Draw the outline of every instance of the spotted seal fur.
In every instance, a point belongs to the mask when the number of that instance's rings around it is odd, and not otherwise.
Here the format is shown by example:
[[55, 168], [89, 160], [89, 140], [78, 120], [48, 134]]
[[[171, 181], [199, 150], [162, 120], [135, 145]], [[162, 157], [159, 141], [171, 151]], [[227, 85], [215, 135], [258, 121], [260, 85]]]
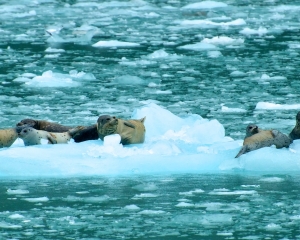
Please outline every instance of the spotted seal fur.
[[48, 140], [48, 144], [57, 144], [68, 143], [74, 134], [78, 131], [82, 129], [82, 127], [81, 126], [71, 129], [66, 132], [59, 133], [49, 132], [42, 130], [37, 130], [34, 128], [26, 126], [23, 127], [18, 129], [17, 128], [18, 137], [22, 139], [24, 143], [25, 146], [38, 145], [42, 144], [41, 143], [41, 139], [45, 139]]

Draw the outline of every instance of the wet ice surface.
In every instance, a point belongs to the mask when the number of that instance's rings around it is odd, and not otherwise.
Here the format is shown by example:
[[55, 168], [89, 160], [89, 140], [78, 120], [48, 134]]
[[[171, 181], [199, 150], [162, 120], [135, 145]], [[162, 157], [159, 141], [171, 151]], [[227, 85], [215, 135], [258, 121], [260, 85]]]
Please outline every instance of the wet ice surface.
[[[299, 110], [299, 1], [189, 1], [91, 1], [20, 0], [16, 1], [0, 1], [0, 128], [8, 128], [27, 117], [55, 121], [67, 125], [93, 125], [100, 114], [110, 114], [125, 118], [136, 116], [143, 117], [133, 111], [143, 109], [153, 103], [167, 111], [161, 119], [162, 111], [157, 116], [153, 106], [147, 113], [147, 135], [145, 145], [122, 147], [113, 136], [105, 142], [96, 141], [67, 145], [24, 147], [19, 139], [12, 148], [0, 150], [1, 160], [1, 192], [0, 231], [2, 239], [32, 239], [42, 236], [46, 239], [84, 239], [149, 238], [172, 239], [179, 237], [210, 239], [299, 239], [299, 176], [292, 175], [299, 172], [300, 141], [295, 141], [290, 149], [265, 148], [234, 159], [241, 145], [246, 124], [253, 122], [264, 128], [275, 128], [289, 134], [294, 124], [296, 114]], [[89, 178], [71, 178], [75, 176], [114, 175], [109, 177]], [[24, 176], [34, 178], [29, 180], [12, 180]], [[269, 175], [254, 175], [263, 170]], [[289, 172], [284, 175], [274, 174], [280, 171]], [[157, 117], [161, 123], [157, 128]], [[169, 173], [181, 173], [176, 176]], [[162, 176], [154, 177], [159, 172]]]
[[184, 175], [142, 176], [111, 178], [98, 177], [90, 178], [41, 179], [37, 181], [27, 180], [0, 181], [1, 208], [0, 213], [0, 234], [2, 239], [34, 239], [41, 235], [45, 239], [96, 239], [100, 238], [111, 239], [146, 239], [150, 237], [162, 239], [186, 238], [217, 239], [296, 239], [300, 236], [299, 227], [300, 216], [299, 207], [299, 175], [258, 175], [250, 176], [237, 174], [233, 175], [198, 175], [188, 174]]

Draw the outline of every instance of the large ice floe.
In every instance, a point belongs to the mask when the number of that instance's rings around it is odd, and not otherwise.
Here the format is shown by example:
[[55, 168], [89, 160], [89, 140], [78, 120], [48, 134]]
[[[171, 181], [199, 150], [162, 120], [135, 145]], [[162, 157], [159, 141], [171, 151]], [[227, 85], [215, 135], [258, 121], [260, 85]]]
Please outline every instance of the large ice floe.
[[133, 111], [132, 118], [138, 119], [146, 116], [146, 141], [142, 144], [125, 146], [120, 145], [120, 135], [112, 135], [105, 137], [104, 141], [97, 140], [75, 143], [52, 145], [46, 144], [25, 147], [22, 140], [18, 139], [12, 147], [0, 149], [0, 158], [2, 162], [0, 169], [0, 177], [20, 176], [24, 177], [55, 176], [61, 177], [70, 176], [115, 175], [140, 174], [179, 173], [209, 173], [238, 171], [253, 172], [300, 171], [300, 141], [296, 140], [288, 149], [277, 149], [273, 147], [267, 147], [242, 155], [239, 159], [234, 158], [242, 145], [242, 140], [235, 140], [225, 136], [225, 129], [216, 119], [209, 120], [195, 114], [182, 118], [153, 103], [148, 104]]

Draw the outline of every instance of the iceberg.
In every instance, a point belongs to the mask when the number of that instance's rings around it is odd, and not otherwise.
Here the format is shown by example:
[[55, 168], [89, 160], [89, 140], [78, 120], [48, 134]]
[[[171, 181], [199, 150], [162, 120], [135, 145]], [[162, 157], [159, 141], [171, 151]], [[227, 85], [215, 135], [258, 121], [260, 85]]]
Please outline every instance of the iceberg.
[[120, 135], [112, 135], [105, 137], [104, 141], [98, 140], [87, 141], [80, 143], [71, 142], [67, 144], [50, 145], [46, 144], [25, 147], [23, 143], [19, 138], [10, 148], [0, 148], [0, 158], [2, 162], [0, 166], [0, 177], [48, 177], [125, 175], [191, 173], [223, 173], [236, 171], [247, 172], [280, 172], [284, 171], [293, 172], [300, 170], [300, 161], [299, 157], [300, 147], [300, 140], [295, 140], [289, 149], [277, 149], [273, 147], [264, 148], [242, 155], [239, 159], [234, 158], [242, 145], [242, 140], [235, 140], [225, 135], [225, 130], [222, 124], [216, 119], [206, 119], [196, 114], [192, 114], [185, 117], [180, 117], [154, 103], [147, 103], [133, 111], [131, 118], [136, 119], [146, 117], [145, 125], [146, 129], [146, 139], [144, 143], [124, 146], [120, 142]]

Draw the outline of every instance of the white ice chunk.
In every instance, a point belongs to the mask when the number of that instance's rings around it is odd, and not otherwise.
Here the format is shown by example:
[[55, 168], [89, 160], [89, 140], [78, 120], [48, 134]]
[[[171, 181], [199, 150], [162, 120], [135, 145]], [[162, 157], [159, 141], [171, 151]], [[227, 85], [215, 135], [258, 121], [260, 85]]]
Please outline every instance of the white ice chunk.
[[298, 110], [300, 108], [300, 104], [279, 104], [267, 102], [258, 102], [255, 108], [255, 110], [294, 110], [292, 109]]
[[207, 43], [199, 42], [201, 43], [191, 44], [190, 44], [178, 47], [180, 49], [192, 50], [197, 51], [213, 50], [217, 50], [218, 49], [215, 45]]
[[115, 40], [111, 40], [109, 41], [100, 41], [92, 45], [94, 47], [105, 47], [103, 48], [110, 47], [108, 48], [117, 47], [115, 48], [120, 47], [137, 47], [141, 45], [137, 43], [128, 42], [124, 42]]
[[203, 2], [198, 2], [186, 5], [187, 6], [182, 7], [182, 9], [203, 9], [220, 8], [227, 7], [228, 5], [224, 3], [220, 2], [212, 1], [201, 1]]
[[209, 38], [205, 38], [200, 42], [207, 43], [217, 45], [240, 45], [244, 43], [244, 39], [238, 38], [239, 39], [234, 39], [229, 37], [223, 36], [217, 36], [210, 39]]
[[37, 76], [26, 82], [25, 85], [29, 87], [76, 87], [80, 85], [80, 83], [76, 82], [73, 81], [70, 75], [67, 74], [55, 73], [50, 70], [43, 73], [42, 76]]
[[215, 22], [208, 20], [184, 20], [179, 22], [180, 24], [185, 26], [202, 27], [214, 27], [231, 26], [237, 26], [244, 25], [246, 24], [245, 20], [241, 19], [237, 19], [232, 21], [226, 22]]
[[47, 197], [38, 197], [36, 198], [22, 198], [22, 200], [26, 200], [25, 201], [34, 203], [39, 202], [48, 202], [49, 200], [49, 198]]
[[268, 32], [268, 30], [264, 27], [259, 27], [257, 30], [248, 28], [248, 27], [245, 28], [239, 32], [242, 34], [247, 35], [255, 35], [262, 36], [267, 34]]

